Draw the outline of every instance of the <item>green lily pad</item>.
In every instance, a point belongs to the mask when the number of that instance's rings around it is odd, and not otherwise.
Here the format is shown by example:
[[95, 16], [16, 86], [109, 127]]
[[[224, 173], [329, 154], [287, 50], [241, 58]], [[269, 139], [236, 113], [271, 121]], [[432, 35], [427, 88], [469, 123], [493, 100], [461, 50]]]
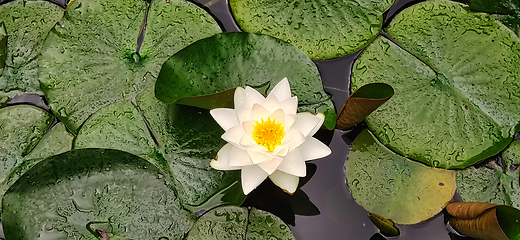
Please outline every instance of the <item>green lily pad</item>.
[[0, 20], [0, 76], [2, 75], [4, 67], [5, 67], [6, 56], [7, 46], [7, 34], [5, 29], [5, 25], [3, 21], [4, 20]]
[[220, 27], [207, 12], [184, 0], [151, 0], [145, 35], [139, 54], [136, 53], [138, 35], [147, 11], [147, 2], [140, 0], [112, 1], [96, 0], [78, 0], [66, 11], [65, 15], [48, 36], [42, 50], [42, 54], [39, 58], [40, 82], [51, 109], [56, 116], [65, 123], [70, 130], [76, 133], [80, 125], [92, 114], [103, 107], [115, 102], [134, 99], [138, 93], [152, 86], [163, 62], [173, 54], [196, 40], [221, 32]]
[[352, 76], [352, 90], [356, 90], [363, 85], [375, 82], [387, 83], [395, 89], [394, 97], [365, 119], [367, 124], [383, 144], [402, 155], [436, 167], [450, 168], [463, 168], [498, 153], [506, 146], [520, 129], [520, 95], [518, 91], [520, 84], [520, 40], [508, 29], [486, 14], [472, 12], [462, 4], [444, 1], [427, 1], [408, 8], [397, 15], [386, 30], [399, 46], [381, 36], [367, 47], [355, 63]]
[[328, 59], [354, 53], [367, 45], [378, 35], [383, 23], [383, 13], [393, 4], [394, 0], [362, 0], [346, 1], [342, 0], [328, 1], [287, 1], [265, 0], [259, 1], [237, 0], [230, 0], [230, 6], [237, 22], [244, 31], [270, 35], [292, 44], [302, 50], [313, 60]]
[[508, 14], [512, 14], [519, 10], [520, 5], [520, 1], [516, 0], [496, 0], [492, 1], [484, 0], [467, 0], [467, 4], [468, 4], [471, 10], [490, 13]]
[[469, 202], [486, 202], [498, 204], [503, 204], [512, 206], [516, 208], [520, 208], [520, 169], [517, 168], [520, 166], [520, 141], [513, 141], [502, 153], [502, 162], [494, 162], [499, 160], [492, 159], [485, 166], [475, 167], [471, 167], [457, 172], [457, 181], [459, 193], [463, 200]]
[[349, 153], [346, 163], [346, 171], [347, 183], [356, 202], [370, 212], [381, 216], [398, 224], [414, 224], [428, 219], [434, 216], [442, 210], [452, 198], [456, 190], [455, 171], [429, 167], [396, 154], [381, 144], [366, 128], [357, 136]]
[[27, 155], [38, 143], [51, 124], [53, 119], [50, 114], [38, 108], [27, 105], [17, 105], [0, 109], [0, 170], [0, 182], [4, 182], [10, 171], [23, 163], [23, 157]]
[[329, 96], [324, 91], [318, 70], [314, 63], [298, 49], [280, 40], [264, 35], [238, 32], [219, 34], [212, 37], [200, 40], [180, 51], [165, 62], [159, 74], [155, 88], [157, 98], [166, 103], [174, 103], [181, 98], [213, 94], [237, 87], [251, 86], [266, 95], [282, 78], [287, 77], [291, 86], [292, 95], [297, 96], [300, 106], [298, 111], [320, 112], [324, 113], [326, 118], [324, 125], [331, 130], [335, 124], [335, 111]]
[[[6, 43], [7, 50], [3, 49], [2, 45], [0, 40], [0, 59], [2, 59], [2, 51], [5, 51], [5, 67], [3, 71], [0, 75], [0, 94], [11, 97], [22, 92], [37, 94], [42, 94], [38, 80], [37, 60], [35, 60], [48, 33], [51, 29], [63, 16], [63, 9], [52, 3], [43, 1], [27, 0], [19, 0], [0, 5], [0, 22], [4, 23], [7, 36]], [[0, 70], [2, 65], [0, 63]]]
[[164, 237], [171, 239], [181, 239], [191, 227], [196, 219], [194, 215], [183, 209], [171, 188], [171, 182], [166, 178], [161, 178], [162, 172], [147, 161], [134, 155], [116, 150], [100, 149], [82, 149], [67, 152], [47, 159], [39, 163], [29, 170], [11, 187], [4, 197], [2, 216], [2, 221], [5, 237], [9, 239], [35, 239], [39, 237], [52, 235], [56, 238], [98, 239], [94, 233], [98, 230], [105, 232], [111, 237], [139, 239], [157, 239]]
[[249, 212], [247, 208], [234, 206], [223, 206], [212, 210], [204, 214], [195, 224], [187, 236], [187, 240], [203, 239], [212, 240], [226, 239], [242, 240], [269, 239], [290, 240], [294, 238], [288, 226], [283, 221], [273, 214], [253, 208]]

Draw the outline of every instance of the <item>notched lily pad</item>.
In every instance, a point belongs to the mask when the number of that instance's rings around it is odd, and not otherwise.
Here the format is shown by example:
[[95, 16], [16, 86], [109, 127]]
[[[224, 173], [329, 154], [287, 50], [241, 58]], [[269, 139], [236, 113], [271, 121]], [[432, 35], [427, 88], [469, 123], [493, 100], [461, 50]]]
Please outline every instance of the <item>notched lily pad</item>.
[[471, 202], [484, 202], [509, 205], [520, 209], [520, 169], [517, 168], [520, 164], [520, 141], [514, 141], [502, 152], [502, 162], [496, 159], [490, 159], [485, 166], [475, 167], [470, 167], [463, 170], [457, 171], [457, 181], [459, 193], [463, 201]]
[[219, 34], [212, 37], [200, 40], [180, 51], [165, 62], [159, 74], [155, 88], [156, 97], [166, 103], [174, 103], [182, 98], [218, 93], [232, 88], [249, 86], [266, 95], [281, 79], [287, 77], [291, 86], [292, 95], [297, 96], [299, 103], [299, 111], [320, 112], [326, 115], [325, 126], [331, 130], [335, 124], [335, 112], [329, 95], [325, 93], [317, 67], [305, 54], [291, 45], [277, 39], [264, 35], [239, 32]]
[[453, 197], [456, 188], [455, 177], [455, 171], [428, 167], [420, 163], [405, 158], [394, 153], [377, 141], [369, 131], [364, 129], [354, 141], [346, 162], [346, 171], [347, 183], [356, 202], [362, 206], [368, 211], [393, 221], [398, 224], [414, 224], [429, 219], [441, 211]]
[[51, 157], [37, 164], [23, 175], [9, 190], [4, 197], [2, 216], [2, 221], [5, 237], [9, 239], [37, 239], [43, 236], [53, 236], [57, 238], [72, 238], [97, 239], [91, 232], [93, 226], [101, 227], [104, 223], [108, 236], [112, 238], [141, 239], [159, 239], [163, 237], [170, 239], [181, 239], [191, 227], [197, 218], [183, 208], [172, 190], [171, 182], [166, 178], [161, 178], [162, 172], [147, 161], [131, 154], [117, 150], [99, 149], [79, 149]]
[[50, 33], [42, 49], [42, 54], [39, 58], [40, 82], [51, 109], [58, 118], [64, 122], [70, 130], [76, 133], [80, 125], [92, 114], [103, 107], [115, 102], [130, 100], [153, 84], [163, 62], [176, 52], [195, 41], [221, 32], [220, 27], [208, 13], [189, 2], [182, 0], [151, 0], [144, 41], [139, 54], [135, 52], [139, 31], [146, 14], [147, 2], [140, 0], [110, 1], [100, 0], [78, 0], [65, 12], [65, 16]]
[[347, 1], [343, 0], [323, 1], [287, 1], [265, 0], [256, 1], [240, 0], [230, 0], [230, 6], [237, 22], [244, 31], [269, 35], [283, 40], [299, 48], [313, 60], [328, 59], [353, 53], [370, 43], [378, 34], [381, 29], [383, 21], [383, 14], [392, 4], [394, 0], [359, 0]]
[[462, 4], [446, 1], [427, 1], [409, 7], [396, 16], [386, 30], [398, 45], [381, 36], [367, 47], [354, 64], [352, 76], [352, 91], [363, 85], [374, 82], [382, 82], [391, 85], [395, 90], [395, 96], [367, 118], [367, 125], [386, 146], [407, 157], [421, 161], [431, 166], [447, 168], [463, 168], [500, 152], [520, 129], [520, 95], [517, 90], [520, 86], [520, 40], [507, 28], [486, 14], [473, 12]]

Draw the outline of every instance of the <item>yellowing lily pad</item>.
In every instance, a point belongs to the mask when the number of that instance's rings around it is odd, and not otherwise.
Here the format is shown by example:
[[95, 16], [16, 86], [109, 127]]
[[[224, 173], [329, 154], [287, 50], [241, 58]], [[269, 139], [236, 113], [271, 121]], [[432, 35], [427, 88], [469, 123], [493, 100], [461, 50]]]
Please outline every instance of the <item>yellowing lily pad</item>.
[[396, 154], [378, 142], [370, 132], [365, 129], [355, 139], [346, 161], [346, 171], [347, 183], [356, 202], [370, 212], [381, 216], [398, 224], [414, 224], [429, 219], [441, 211], [453, 197], [456, 188], [455, 177], [455, 171], [429, 167]]
[[432, 166], [447, 168], [463, 168], [500, 152], [520, 129], [520, 95], [518, 91], [520, 84], [520, 40], [507, 28], [486, 14], [471, 12], [466, 5], [447, 1], [427, 1], [409, 7], [396, 16], [386, 30], [396, 43], [381, 36], [368, 46], [354, 64], [352, 76], [352, 90], [356, 90], [363, 85], [375, 82], [387, 83], [395, 89], [395, 96], [368, 117], [365, 122], [383, 144], [402, 155], [425, 163]]
[[115, 102], [134, 99], [138, 93], [153, 85], [162, 64], [170, 56], [196, 40], [221, 32], [220, 27], [206, 11], [189, 2], [182, 0], [151, 0], [147, 21], [146, 32], [139, 53], [136, 53], [138, 36], [147, 11], [147, 2], [140, 0], [108, 1], [102, 0], [79, 0], [70, 6], [61, 20], [53, 29], [47, 38], [39, 58], [40, 82], [51, 109], [56, 116], [65, 123], [70, 130], [76, 133], [80, 125], [92, 114], [103, 107]]

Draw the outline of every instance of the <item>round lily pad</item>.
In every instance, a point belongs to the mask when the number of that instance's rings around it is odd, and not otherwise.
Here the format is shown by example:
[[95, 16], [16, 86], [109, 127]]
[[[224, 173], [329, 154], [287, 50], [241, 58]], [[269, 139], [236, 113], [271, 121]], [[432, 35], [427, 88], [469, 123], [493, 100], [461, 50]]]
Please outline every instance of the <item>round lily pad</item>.
[[[46, 39], [39, 58], [40, 82], [51, 109], [56, 116], [65, 123], [70, 130], [76, 133], [80, 125], [92, 114], [103, 107], [115, 102], [134, 99], [138, 93], [153, 85], [162, 64], [168, 57], [196, 40], [221, 32], [220, 27], [209, 14], [194, 4], [183, 0], [154, 0], [150, 3], [149, 14], [147, 14], [147, 2], [140, 0], [110, 1], [100, 0], [78, 0], [66, 11], [65, 15], [53, 29]], [[147, 21], [145, 34], [138, 54], [136, 49], [143, 36], [140, 31], [143, 21]]]
[[380, 37], [367, 47], [354, 64], [352, 76], [352, 91], [368, 83], [379, 82], [390, 84], [395, 90], [395, 96], [369, 116], [366, 120], [369, 127], [383, 144], [402, 155], [436, 167], [450, 168], [463, 168], [500, 152], [520, 129], [520, 95], [518, 91], [520, 87], [520, 40], [507, 28], [486, 14], [473, 12], [463, 5], [458, 3], [445, 1], [428, 1], [411, 6], [398, 14], [386, 30], [393, 41]]
[[181, 98], [218, 93], [232, 88], [250, 86], [262, 93], [267, 94], [280, 80], [287, 77], [291, 87], [291, 94], [298, 97], [299, 111], [319, 112], [324, 113], [326, 118], [324, 124], [327, 128], [332, 129], [335, 123], [335, 111], [329, 95], [324, 92], [322, 82], [316, 65], [301, 51], [287, 43], [266, 35], [238, 32], [220, 34], [200, 40], [180, 51], [165, 62], [159, 74], [155, 88], [157, 98], [166, 103], [173, 103]]
[[288, 1], [266, 0], [255, 1], [241, 0], [230, 0], [230, 6], [237, 22], [244, 31], [249, 32], [265, 34], [281, 39], [299, 48], [313, 60], [328, 59], [354, 53], [367, 45], [378, 35], [383, 23], [383, 14], [392, 4], [394, 0], [355, 0], [351, 1], [339, 0], [319, 1], [315, 0], [307, 1]]
[[288, 226], [279, 218], [271, 213], [253, 208], [250, 210], [244, 207], [230, 206], [223, 206], [212, 210], [206, 213], [197, 221], [192, 229], [187, 236], [187, 240], [203, 239], [212, 240], [225, 240], [229, 239], [240, 240], [272, 239], [287, 240], [293, 240], [294, 238]]
[[520, 208], [520, 169], [517, 168], [520, 166], [520, 141], [514, 141], [502, 152], [502, 161], [499, 159], [492, 159], [485, 165], [477, 167], [473, 166], [466, 169], [457, 171], [457, 181], [459, 193], [463, 201], [470, 202], [486, 202], [498, 204], [503, 204], [512, 206], [516, 208]]
[[[38, 94], [42, 94], [38, 80], [37, 60], [35, 60], [48, 33], [56, 23], [62, 18], [64, 10], [57, 5], [46, 1], [24, 0], [19, 0], [0, 5], [0, 20], [5, 26], [6, 43], [2, 42], [2, 35], [0, 32], [0, 69], [4, 67], [2, 63], [5, 58], [5, 67], [3, 72], [0, 70], [0, 95], [12, 97], [16, 94], [22, 92]], [[4, 44], [7, 48], [6, 49], [1, 46]], [[4, 50], [5, 55], [1, 54]], [[0, 30], [2, 27], [0, 22]]]
[[134, 155], [116, 150], [94, 149], [79, 149], [51, 157], [37, 164], [23, 175], [9, 190], [4, 197], [3, 208], [1, 216], [5, 237], [9, 239], [35, 239], [51, 235], [56, 239], [60, 238], [89, 239], [98, 239], [99, 233], [105, 234], [111, 238], [144, 239], [181, 239], [188, 231], [196, 219], [194, 215], [183, 209], [173, 191], [170, 180], [160, 176], [164, 173], [145, 160]]
[[347, 183], [356, 202], [370, 212], [381, 216], [398, 224], [414, 224], [428, 219], [434, 216], [442, 210], [452, 198], [456, 190], [455, 171], [429, 167], [396, 154], [378, 142], [370, 132], [365, 129], [355, 139], [346, 161], [346, 173]]

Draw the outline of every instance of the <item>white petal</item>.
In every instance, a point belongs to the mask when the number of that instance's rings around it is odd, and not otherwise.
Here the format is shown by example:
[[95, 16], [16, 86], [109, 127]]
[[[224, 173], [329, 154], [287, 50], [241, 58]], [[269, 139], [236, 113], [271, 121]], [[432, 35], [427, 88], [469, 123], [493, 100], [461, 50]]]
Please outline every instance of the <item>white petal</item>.
[[272, 153], [272, 155], [274, 155], [280, 157], [284, 157], [288, 154], [289, 150], [289, 144], [283, 144], [281, 145], [276, 147]]
[[246, 108], [250, 109], [252, 108], [254, 104], [261, 104], [265, 99], [263, 95], [254, 89], [248, 86], [245, 89], [245, 99], [243, 107]]
[[272, 160], [260, 163], [257, 165], [260, 167], [270, 175], [275, 171], [276, 171], [281, 162], [282, 162], [283, 158], [274, 158]]
[[306, 168], [305, 161], [299, 149], [296, 149], [292, 151], [286, 156], [278, 167], [278, 170], [293, 175], [297, 176], [302, 177], [306, 176]]
[[298, 102], [296, 95], [295, 97], [292, 97], [280, 102], [280, 108], [284, 110], [285, 114], [296, 114], [297, 110]]
[[252, 165], [250, 166], [246, 166], [242, 168], [241, 175], [242, 186], [244, 194], [248, 194], [265, 180], [268, 175], [263, 169], [256, 165]]
[[329, 147], [318, 140], [312, 137], [307, 137], [305, 142], [298, 148], [301, 152], [304, 160], [309, 160], [321, 158], [325, 157], [331, 154], [331, 151]]
[[249, 155], [247, 151], [235, 146], [233, 146], [230, 150], [229, 154], [229, 158], [228, 165], [234, 167], [239, 167], [244, 166], [253, 165], [253, 163], [250, 159]]
[[307, 137], [312, 136], [320, 129], [323, 123], [325, 118], [324, 114], [320, 113], [316, 114], [315, 116], [320, 118], [320, 121], [314, 128], [307, 136]]
[[272, 119], [270, 120], [275, 120], [276, 123], [280, 123], [284, 124], [285, 122], [285, 115], [283, 110], [282, 109], [278, 109], [270, 114], [268, 118]]
[[234, 105], [235, 109], [240, 108], [244, 108], [246, 95], [245, 93], [245, 89], [241, 87], [237, 87], [235, 90], [234, 97]]
[[237, 115], [234, 109], [222, 108], [218, 108], [216, 109], [212, 109], [210, 112], [211, 115], [222, 128], [226, 131], [227, 131], [232, 127], [238, 125], [238, 122]]
[[242, 126], [245, 132], [250, 135], [252, 136], [254, 129], [254, 125], [258, 122], [254, 120], [247, 120], [249, 121], [244, 121], [242, 124]]
[[264, 119], [264, 121], [267, 121], [267, 119], [270, 114], [270, 112], [260, 104], [254, 104], [252, 107], [251, 115], [249, 120], [260, 121], [262, 120], [260, 119]]
[[251, 160], [254, 164], [258, 164], [264, 162], [269, 161], [273, 159], [273, 156], [270, 156], [258, 151], [247, 151]]
[[279, 100], [273, 95], [268, 95], [264, 102], [262, 104], [263, 108], [264, 107], [271, 113], [281, 108]]
[[296, 129], [292, 129], [285, 135], [289, 138], [288, 143], [289, 148], [289, 152], [303, 144], [307, 139], [304, 135], [297, 130]]
[[231, 150], [233, 146], [233, 145], [228, 143], [221, 148], [217, 154], [217, 158], [212, 160], [210, 163], [210, 166], [218, 170], [236, 170], [241, 168], [239, 167], [229, 166], [229, 158]]
[[285, 114], [284, 119], [284, 126], [286, 130], [286, 131], [291, 128], [296, 119], [296, 114]]
[[251, 116], [251, 109], [243, 108], [237, 108], [239, 109], [235, 109], [236, 114], [238, 122], [241, 123], [243, 123], [245, 121], [250, 120]]
[[277, 98], [280, 102], [285, 100], [291, 97], [291, 92], [289, 83], [287, 78], [283, 78], [271, 91], [269, 94], [270, 96], [271, 94], [273, 95], [277, 97]]
[[242, 126], [238, 125], [231, 128], [222, 135], [221, 138], [226, 141], [235, 145], [239, 145], [239, 143], [241, 139], [245, 132]]
[[299, 181], [299, 177], [280, 171], [275, 171], [273, 174], [269, 175], [269, 177], [273, 183], [284, 190], [290, 194], [292, 194], [296, 191]]
[[296, 115], [296, 119], [291, 128], [296, 129], [300, 132], [306, 137], [309, 136], [313, 136], [309, 134], [315, 129], [317, 125], [321, 126], [320, 122], [322, 122], [321, 118], [317, 116], [307, 112], [303, 113], [299, 113]]

